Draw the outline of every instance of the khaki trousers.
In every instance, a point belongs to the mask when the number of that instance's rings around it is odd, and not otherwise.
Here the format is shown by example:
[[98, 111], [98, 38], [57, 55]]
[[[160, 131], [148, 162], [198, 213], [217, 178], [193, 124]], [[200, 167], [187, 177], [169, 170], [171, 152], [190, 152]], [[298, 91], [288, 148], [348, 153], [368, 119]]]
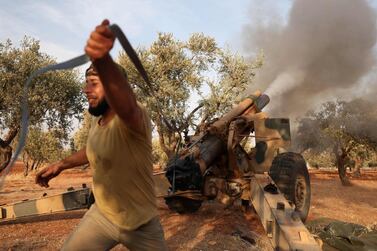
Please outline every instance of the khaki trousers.
[[108, 250], [120, 243], [127, 247], [130, 251], [142, 251], [159, 250], [163, 251], [167, 250], [162, 227], [158, 216], [155, 217], [147, 223], [134, 230], [130, 231], [124, 229], [117, 226], [112, 223], [100, 212], [94, 203], [86, 213], [75, 230], [71, 234], [63, 245], [62, 250], [66, 251], [93, 250]]

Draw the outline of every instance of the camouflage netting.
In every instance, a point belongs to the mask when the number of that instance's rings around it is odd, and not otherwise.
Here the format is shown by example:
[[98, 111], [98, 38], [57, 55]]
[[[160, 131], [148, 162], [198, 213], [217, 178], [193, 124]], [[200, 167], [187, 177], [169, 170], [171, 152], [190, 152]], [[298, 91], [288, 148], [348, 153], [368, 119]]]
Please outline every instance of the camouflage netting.
[[376, 226], [370, 228], [360, 225], [336, 220], [328, 218], [320, 218], [310, 222], [306, 225], [310, 232], [318, 236], [324, 243], [323, 248], [324, 251], [329, 250], [334, 250], [334, 247], [336, 250], [349, 251], [358, 251], [377, 250], [377, 230]]

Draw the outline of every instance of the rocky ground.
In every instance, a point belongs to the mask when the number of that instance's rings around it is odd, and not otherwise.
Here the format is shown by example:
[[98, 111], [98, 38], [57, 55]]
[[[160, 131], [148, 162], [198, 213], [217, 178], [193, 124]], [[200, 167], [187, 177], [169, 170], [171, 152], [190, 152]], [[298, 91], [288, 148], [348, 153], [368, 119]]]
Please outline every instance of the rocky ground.
[[[221, 204], [212, 202], [204, 203], [198, 212], [190, 215], [180, 215], [169, 210], [161, 199], [158, 206], [168, 246], [172, 250], [271, 250], [271, 247], [257, 216], [252, 210], [245, 213], [239, 208], [235, 207], [225, 210]], [[321, 217], [327, 217], [365, 225], [377, 224], [377, 171], [364, 170], [361, 178], [352, 179], [353, 187], [342, 187], [335, 171], [327, 170], [311, 170], [312, 196], [312, 203], [308, 221]], [[13, 222], [6, 222], [0, 223], [0, 250], [58, 250], [73, 228], [77, 225], [86, 210], [80, 210], [39, 217], [24, 219]], [[37, 198], [46, 192], [50, 195], [62, 192], [71, 186], [80, 187], [82, 183], [90, 184], [90, 170], [74, 170], [65, 172], [50, 184], [50, 188], [44, 189], [34, 184], [34, 173], [25, 178], [22, 174], [22, 166], [18, 166], [7, 178], [4, 186], [0, 191], [0, 204], [14, 202], [26, 199]], [[112, 250], [127, 250], [121, 246], [117, 246]]]

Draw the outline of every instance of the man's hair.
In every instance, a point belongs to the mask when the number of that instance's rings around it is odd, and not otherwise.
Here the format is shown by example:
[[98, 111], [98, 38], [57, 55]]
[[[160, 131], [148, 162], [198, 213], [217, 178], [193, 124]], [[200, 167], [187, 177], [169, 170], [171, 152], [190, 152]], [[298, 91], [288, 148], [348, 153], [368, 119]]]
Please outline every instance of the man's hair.
[[[98, 73], [94, 65], [92, 63], [87, 70], [86, 68], [85, 77], [87, 77], [93, 75], [97, 75], [98, 77]], [[124, 75], [127, 80], [128, 80], [127, 72], [126, 71], [120, 64], [116, 63], [115, 63], [118, 68], [123, 75]]]
[[89, 67], [89, 68], [86, 69], [85, 73], [85, 77], [87, 77], [93, 75], [98, 75], [98, 73], [93, 64], [92, 63]]

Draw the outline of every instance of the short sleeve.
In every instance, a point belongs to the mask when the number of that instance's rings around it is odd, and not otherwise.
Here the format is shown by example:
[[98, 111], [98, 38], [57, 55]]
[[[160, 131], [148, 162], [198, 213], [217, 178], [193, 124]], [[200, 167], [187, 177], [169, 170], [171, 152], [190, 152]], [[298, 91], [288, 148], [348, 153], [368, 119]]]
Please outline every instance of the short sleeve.
[[116, 126], [118, 126], [128, 134], [138, 138], [142, 138], [147, 140], [150, 141], [152, 136], [151, 125], [151, 121], [149, 116], [144, 106], [139, 103], [138, 104], [139, 108], [142, 113], [143, 125], [143, 132], [137, 131], [129, 127], [116, 115], [115, 120], [114, 122]]

